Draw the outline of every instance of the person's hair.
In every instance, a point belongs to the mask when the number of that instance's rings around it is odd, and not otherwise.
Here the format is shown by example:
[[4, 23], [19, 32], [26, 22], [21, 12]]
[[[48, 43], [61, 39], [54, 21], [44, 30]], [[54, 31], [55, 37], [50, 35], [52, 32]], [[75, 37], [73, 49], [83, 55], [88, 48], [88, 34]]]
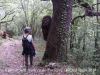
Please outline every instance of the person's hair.
[[31, 31], [30, 27], [25, 27], [24, 29], [24, 33], [30, 33], [30, 29]]

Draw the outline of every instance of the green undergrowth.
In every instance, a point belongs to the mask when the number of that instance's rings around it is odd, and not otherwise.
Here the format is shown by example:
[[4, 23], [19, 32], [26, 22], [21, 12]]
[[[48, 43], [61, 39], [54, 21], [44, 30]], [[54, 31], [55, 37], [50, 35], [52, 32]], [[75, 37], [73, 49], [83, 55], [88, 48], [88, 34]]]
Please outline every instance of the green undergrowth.
[[43, 56], [45, 50], [46, 42], [42, 40], [34, 40], [34, 42], [36, 49], [36, 55], [40, 57], [44, 57]]

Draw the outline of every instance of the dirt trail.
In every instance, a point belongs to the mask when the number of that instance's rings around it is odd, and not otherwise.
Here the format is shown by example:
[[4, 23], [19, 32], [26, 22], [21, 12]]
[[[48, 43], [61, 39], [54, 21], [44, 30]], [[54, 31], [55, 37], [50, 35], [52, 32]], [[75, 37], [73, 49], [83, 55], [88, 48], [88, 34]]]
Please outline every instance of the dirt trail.
[[38, 56], [34, 57], [33, 62], [34, 65], [30, 68], [29, 69], [26, 73], [25, 65], [24, 67], [23, 64], [23, 56], [21, 55], [22, 51], [21, 41], [20, 40], [12, 39], [6, 39], [5, 42], [2, 43], [0, 53], [0, 75], [44, 75], [44, 73], [42, 72], [44, 72], [43, 68], [37, 67], [36, 65], [41, 59], [41, 57], [37, 55]]
[[21, 49], [22, 51], [21, 42], [18, 40], [11, 39], [7, 40], [2, 44], [0, 52], [0, 75], [10, 75], [16, 72], [17, 73], [22, 67], [22, 62]]
[[[0, 53], [0, 75], [35, 75], [30, 72], [26, 72], [25, 66], [23, 66], [23, 56], [21, 55], [22, 51], [21, 41], [20, 40], [12, 39], [6, 39], [5, 42], [2, 43]], [[38, 68], [34, 66], [36, 65], [34, 65], [30, 68], [29, 68], [31, 72], [32, 70], [37, 71], [34, 69]], [[34, 64], [37, 62], [39, 61], [38, 56], [34, 58]]]
[[63, 72], [59, 72], [63, 70], [59, 69], [55, 69], [55, 73], [54, 71], [44, 67], [39, 67], [35, 65], [41, 60], [41, 58], [38, 54], [37, 52], [37, 54], [33, 61], [34, 65], [30, 68], [29, 68], [28, 72], [26, 72], [25, 67], [24, 65], [23, 67], [23, 56], [21, 55], [22, 51], [21, 42], [20, 40], [12, 39], [7, 39], [5, 43], [4, 41], [1, 46], [0, 55], [0, 75], [65, 75], [67, 74]]

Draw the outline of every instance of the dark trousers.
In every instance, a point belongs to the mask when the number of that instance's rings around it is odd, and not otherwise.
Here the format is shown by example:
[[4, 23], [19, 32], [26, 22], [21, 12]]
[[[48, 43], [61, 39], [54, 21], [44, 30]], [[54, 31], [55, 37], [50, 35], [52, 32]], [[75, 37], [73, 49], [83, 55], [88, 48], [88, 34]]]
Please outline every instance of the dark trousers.
[[33, 56], [29, 55], [26, 55], [25, 53], [25, 66], [28, 66], [28, 56], [30, 56], [30, 66], [34, 65], [32, 64], [33, 60]]

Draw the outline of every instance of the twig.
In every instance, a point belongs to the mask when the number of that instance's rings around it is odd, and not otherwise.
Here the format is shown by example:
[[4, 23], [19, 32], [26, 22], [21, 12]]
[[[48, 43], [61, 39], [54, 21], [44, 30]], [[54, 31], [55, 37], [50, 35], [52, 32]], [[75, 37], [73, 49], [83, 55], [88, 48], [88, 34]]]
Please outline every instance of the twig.
[[71, 22], [73, 25], [74, 23], [74, 22], [77, 18], [81, 18], [81, 19], [85, 17], [85, 15], [81, 16], [78, 16], [74, 18]]

